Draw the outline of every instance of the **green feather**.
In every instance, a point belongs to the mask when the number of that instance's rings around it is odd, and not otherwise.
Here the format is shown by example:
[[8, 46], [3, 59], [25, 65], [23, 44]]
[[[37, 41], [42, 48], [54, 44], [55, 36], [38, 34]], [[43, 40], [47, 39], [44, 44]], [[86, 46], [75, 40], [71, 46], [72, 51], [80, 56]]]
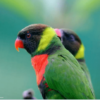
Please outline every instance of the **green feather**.
[[[44, 76], [45, 76], [46, 81], [51, 89], [55, 90], [56, 91], [60, 94], [65, 98], [74, 99], [93, 99], [94, 97], [91, 90], [90, 85], [83, 70], [81, 68], [79, 64], [73, 55], [62, 46], [59, 42], [55, 36], [56, 41], [56, 45], [58, 42], [61, 47], [59, 51], [58, 49], [55, 54], [50, 55], [48, 59], [49, 63], [46, 68]], [[53, 39], [54, 41], [54, 38]]]
[[83, 71], [84, 71], [90, 85], [89, 85], [94, 96], [95, 97], [94, 91], [91, 80], [90, 74], [87, 66], [85, 62], [83, 61], [84, 62], [78, 61]]
[[[94, 99], [94, 96], [91, 90], [91, 87], [89, 82], [87, 78], [87, 76], [82, 68], [79, 64], [75, 57], [67, 50], [66, 50], [57, 36], [52, 28], [50, 28], [44, 25], [32, 25], [30, 26], [25, 28], [27, 32], [31, 27], [33, 29], [32, 34], [34, 34], [34, 29], [35, 31], [39, 29], [41, 30], [38, 32], [42, 32], [41, 29], [44, 29], [43, 34], [39, 34], [41, 38], [37, 49], [34, 51], [33, 49], [33, 53], [30, 53], [32, 57], [36, 55], [46, 54], [50, 55], [48, 57], [48, 65], [46, 67], [44, 75], [45, 81], [43, 84], [43, 86], [46, 82], [48, 84], [48, 88], [52, 89], [51, 91], [47, 92], [48, 91], [44, 89], [45, 94], [47, 99]], [[28, 46], [28, 49], [30, 49], [30, 46]], [[24, 35], [28, 32], [24, 33]], [[34, 35], [33, 36], [35, 39]], [[29, 41], [28, 43], [30, 43]], [[38, 38], [38, 35], [37, 36]]]

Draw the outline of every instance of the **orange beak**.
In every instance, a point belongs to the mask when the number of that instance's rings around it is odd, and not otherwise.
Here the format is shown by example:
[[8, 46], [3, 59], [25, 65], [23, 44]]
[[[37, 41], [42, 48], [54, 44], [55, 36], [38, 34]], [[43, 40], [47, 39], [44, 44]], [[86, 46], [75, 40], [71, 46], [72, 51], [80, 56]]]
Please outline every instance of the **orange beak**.
[[17, 38], [15, 42], [15, 47], [18, 52], [19, 52], [19, 49], [17, 48], [24, 48], [23, 41]]
[[57, 35], [57, 36], [61, 38], [61, 33], [59, 29], [54, 29]]

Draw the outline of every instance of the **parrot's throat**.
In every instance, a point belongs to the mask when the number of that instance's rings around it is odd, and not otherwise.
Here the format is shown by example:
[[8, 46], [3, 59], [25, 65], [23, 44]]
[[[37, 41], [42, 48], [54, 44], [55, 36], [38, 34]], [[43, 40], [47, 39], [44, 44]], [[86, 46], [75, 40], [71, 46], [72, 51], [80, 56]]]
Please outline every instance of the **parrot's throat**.
[[45, 74], [45, 69], [48, 63], [48, 59], [47, 61], [48, 57], [48, 55], [46, 54], [40, 54], [42, 55], [37, 55], [35, 56], [31, 59], [32, 65], [34, 68], [36, 73], [37, 83], [39, 85], [43, 77], [44, 72]]

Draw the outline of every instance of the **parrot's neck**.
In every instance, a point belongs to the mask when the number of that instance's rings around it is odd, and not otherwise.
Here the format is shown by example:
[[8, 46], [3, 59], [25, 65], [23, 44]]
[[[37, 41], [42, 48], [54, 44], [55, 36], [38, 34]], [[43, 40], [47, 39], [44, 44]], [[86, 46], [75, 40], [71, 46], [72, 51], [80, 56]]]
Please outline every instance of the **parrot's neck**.
[[61, 42], [57, 36], [54, 36], [53, 38], [45, 49], [41, 50], [37, 52], [32, 53], [31, 57], [32, 56], [31, 60], [32, 64], [32, 66], [33, 66], [36, 73], [37, 83], [39, 85], [42, 79], [45, 72], [45, 69], [48, 63], [48, 59], [49, 55], [52, 55], [58, 52], [58, 53], [62, 52], [60, 51], [64, 49], [64, 47]]
[[85, 49], [83, 44], [82, 43], [78, 51], [75, 56], [75, 58], [79, 61], [85, 61], [84, 56], [84, 51]]
[[[46, 54], [50, 55], [54, 53], [63, 49], [64, 49], [64, 47], [58, 37], [55, 35], [52, 39], [48, 44], [46, 48], [44, 49], [36, 50], [36, 52], [34, 52], [31, 54], [31, 58], [32, 57], [36, 55]], [[44, 41], [44, 43], [45, 43], [45, 42]]]

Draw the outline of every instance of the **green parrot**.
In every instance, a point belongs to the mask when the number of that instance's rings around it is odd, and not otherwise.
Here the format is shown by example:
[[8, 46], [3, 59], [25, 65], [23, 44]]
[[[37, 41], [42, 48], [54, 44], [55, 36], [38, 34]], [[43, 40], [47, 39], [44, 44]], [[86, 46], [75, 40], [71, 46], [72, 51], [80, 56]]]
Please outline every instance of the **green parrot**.
[[37, 84], [44, 99], [93, 99], [95, 98], [91, 90], [91, 87], [84, 72], [81, 68], [78, 62], [72, 54], [67, 50], [65, 48], [62, 44], [60, 40], [57, 36], [56, 33], [52, 27], [42, 24], [33, 24], [26, 27], [19, 32], [17, 38], [15, 42], [15, 47], [18, 51], [18, 48], [22, 48], [26, 49], [29, 54], [31, 55], [31, 59], [32, 65], [35, 71], [36, 75]]
[[77, 34], [71, 30], [67, 29], [55, 29], [55, 31], [57, 35], [60, 39], [62, 43], [67, 50], [69, 50], [69, 52], [71, 52], [77, 60], [79, 63], [81, 67], [81, 68], [84, 72], [88, 80], [91, 87], [91, 90], [95, 98], [94, 88], [93, 90], [93, 88], [90, 75], [89, 71], [85, 62], [84, 54], [84, 50], [85, 50], [84, 46]]

